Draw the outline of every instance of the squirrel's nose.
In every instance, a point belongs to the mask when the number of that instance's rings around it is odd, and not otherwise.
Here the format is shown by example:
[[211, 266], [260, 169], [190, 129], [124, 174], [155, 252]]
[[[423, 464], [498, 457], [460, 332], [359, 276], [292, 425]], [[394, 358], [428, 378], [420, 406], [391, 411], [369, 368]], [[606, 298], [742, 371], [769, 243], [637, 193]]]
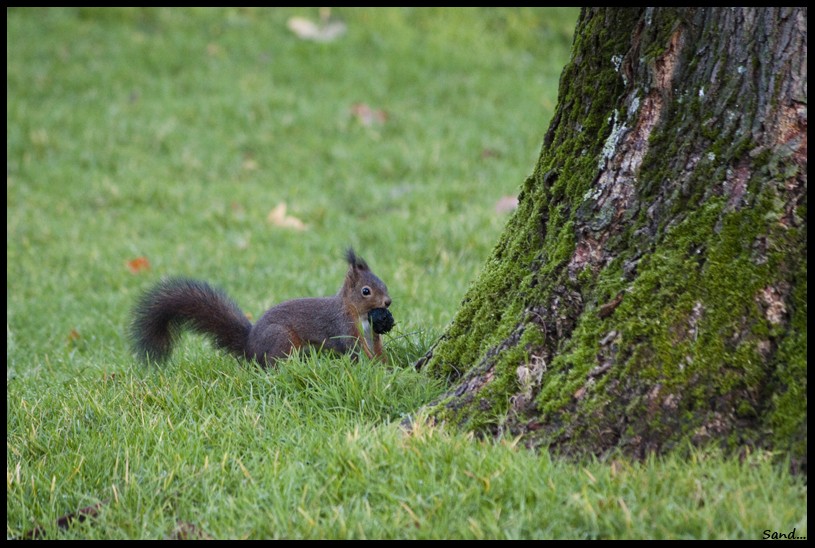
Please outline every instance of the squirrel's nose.
[[388, 297], [385, 301], [384, 303], [386, 308], [388, 308], [391, 304], [392, 300]]

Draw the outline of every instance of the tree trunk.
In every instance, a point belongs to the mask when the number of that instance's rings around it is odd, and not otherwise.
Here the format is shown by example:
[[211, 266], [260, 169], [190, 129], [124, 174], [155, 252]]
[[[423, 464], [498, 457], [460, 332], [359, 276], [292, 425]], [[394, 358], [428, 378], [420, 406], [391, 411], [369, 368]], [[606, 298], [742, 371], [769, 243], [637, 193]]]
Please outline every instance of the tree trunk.
[[481, 274], [469, 290], [450, 327], [418, 366], [454, 381], [454, 389], [429, 407], [432, 416], [476, 431], [523, 436], [527, 444], [569, 454], [602, 454], [614, 448], [638, 456], [691, 444], [719, 443], [730, 449], [745, 446], [768, 447], [790, 454], [797, 466], [806, 466], [807, 299], [806, 168], [806, 8], [600, 8], [583, 10], [578, 21], [571, 58], [561, 77], [558, 106], [547, 132], [535, 172], [523, 183], [518, 207]]

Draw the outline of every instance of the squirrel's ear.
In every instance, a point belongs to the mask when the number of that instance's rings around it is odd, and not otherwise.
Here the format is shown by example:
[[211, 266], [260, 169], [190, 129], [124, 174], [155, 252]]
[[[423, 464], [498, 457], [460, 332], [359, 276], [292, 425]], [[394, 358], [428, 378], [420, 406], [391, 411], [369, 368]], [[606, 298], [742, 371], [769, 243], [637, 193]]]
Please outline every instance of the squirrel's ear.
[[365, 260], [355, 254], [353, 248], [349, 247], [346, 251], [346, 259], [350, 266], [351, 270], [369, 270], [368, 266]]

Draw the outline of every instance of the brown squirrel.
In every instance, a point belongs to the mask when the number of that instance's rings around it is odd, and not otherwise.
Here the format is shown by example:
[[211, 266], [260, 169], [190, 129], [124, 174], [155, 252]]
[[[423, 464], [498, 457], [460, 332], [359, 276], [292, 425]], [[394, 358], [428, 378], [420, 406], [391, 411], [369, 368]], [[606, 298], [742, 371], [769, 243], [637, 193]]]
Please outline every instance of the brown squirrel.
[[235, 302], [223, 292], [202, 281], [180, 278], [166, 279], [142, 296], [135, 308], [131, 332], [136, 353], [142, 358], [161, 362], [171, 355], [173, 344], [184, 327], [209, 336], [216, 346], [236, 356], [254, 360], [263, 365], [270, 365], [300, 348], [335, 351], [342, 354], [351, 352], [357, 358], [361, 350], [366, 356], [386, 361], [380, 335], [391, 329], [394, 320], [387, 309], [392, 302], [386, 286], [369, 268], [366, 262], [349, 247], [345, 255], [349, 267], [342, 287], [336, 295], [329, 297], [295, 299], [281, 303], [267, 310], [253, 326]]

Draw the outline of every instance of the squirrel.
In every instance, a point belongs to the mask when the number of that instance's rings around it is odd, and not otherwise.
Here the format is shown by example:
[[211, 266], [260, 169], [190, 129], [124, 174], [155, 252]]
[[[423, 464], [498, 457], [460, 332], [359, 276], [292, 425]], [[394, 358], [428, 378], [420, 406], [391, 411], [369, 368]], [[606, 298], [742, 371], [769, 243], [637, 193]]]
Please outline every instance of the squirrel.
[[238, 357], [256, 361], [263, 366], [272, 365], [300, 348], [332, 351], [342, 354], [351, 353], [356, 360], [361, 350], [367, 357], [386, 361], [380, 336], [393, 326], [393, 317], [387, 309], [392, 302], [386, 286], [370, 269], [365, 261], [348, 247], [345, 257], [349, 265], [343, 285], [337, 294], [329, 297], [301, 298], [283, 302], [268, 309], [253, 326], [236, 303], [221, 290], [201, 281], [185, 278], [171, 278], [164, 280], [143, 295], [136, 305], [131, 330], [135, 352], [141, 359], [162, 362], [171, 354], [173, 345], [184, 327], [209, 336], [216, 346]]

